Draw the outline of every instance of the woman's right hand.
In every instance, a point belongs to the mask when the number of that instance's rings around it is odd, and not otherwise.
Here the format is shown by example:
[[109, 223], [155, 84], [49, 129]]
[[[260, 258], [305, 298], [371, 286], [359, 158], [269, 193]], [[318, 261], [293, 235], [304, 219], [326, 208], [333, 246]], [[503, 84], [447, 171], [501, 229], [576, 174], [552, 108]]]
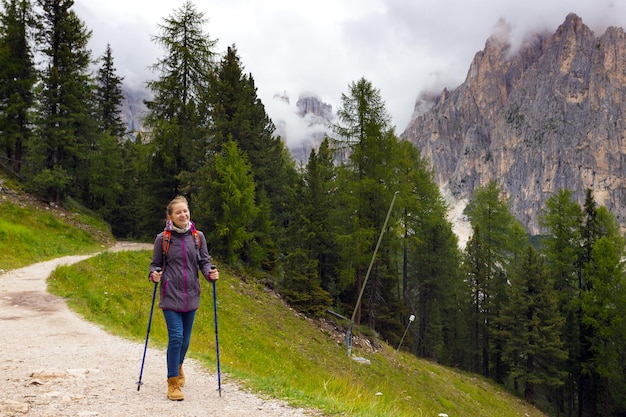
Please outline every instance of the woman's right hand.
[[215, 266], [211, 266], [208, 279], [209, 278], [211, 281], [215, 281], [219, 279], [219, 272]]
[[151, 273], [151, 280], [156, 283], [160, 282], [162, 274], [162, 271], [156, 271], [156, 270]]

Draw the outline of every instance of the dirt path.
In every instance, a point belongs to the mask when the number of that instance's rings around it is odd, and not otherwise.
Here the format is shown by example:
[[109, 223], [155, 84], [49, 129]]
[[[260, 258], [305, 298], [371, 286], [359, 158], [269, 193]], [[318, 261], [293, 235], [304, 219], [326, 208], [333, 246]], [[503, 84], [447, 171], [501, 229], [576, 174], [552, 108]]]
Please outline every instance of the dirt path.
[[[64, 300], [47, 292], [45, 280], [57, 266], [79, 262], [89, 256], [69, 256], [0, 274], [0, 367], [2, 386], [0, 393], [0, 417], [17, 416], [44, 416], [48, 417], [73, 416], [195, 416], [245, 417], [262, 416], [314, 416], [313, 412], [291, 408], [278, 401], [264, 399], [244, 391], [222, 373], [222, 392], [220, 398], [217, 388], [217, 377], [192, 360], [186, 361], [187, 384], [184, 389], [185, 400], [180, 402], [169, 401], [166, 396], [165, 355], [164, 350], [148, 349], [142, 379], [144, 384], [138, 392], [136, 384], [141, 366], [144, 344], [131, 342], [109, 334], [97, 326], [84, 320], [68, 309]], [[145, 247], [121, 242], [111, 250], [131, 250]]]

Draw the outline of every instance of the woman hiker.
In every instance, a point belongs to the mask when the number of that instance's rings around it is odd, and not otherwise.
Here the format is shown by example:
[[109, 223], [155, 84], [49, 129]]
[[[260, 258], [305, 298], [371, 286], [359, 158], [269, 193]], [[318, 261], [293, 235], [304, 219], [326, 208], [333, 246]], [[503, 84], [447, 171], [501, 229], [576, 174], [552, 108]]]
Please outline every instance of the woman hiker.
[[199, 306], [201, 288], [198, 276], [199, 270], [209, 282], [219, 279], [219, 272], [212, 264], [208, 251], [204, 234], [196, 229], [190, 218], [188, 203], [185, 197], [177, 196], [167, 206], [167, 219], [164, 231], [156, 236], [149, 276], [151, 281], [160, 284], [159, 306], [163, 312], [168, 332], [167, 361], [168, 395], [169, 400], [183, 400], [184, 396], [181, 390], [185, 383], [185, 377], [182, 366], [189, 346], [195, 314]]

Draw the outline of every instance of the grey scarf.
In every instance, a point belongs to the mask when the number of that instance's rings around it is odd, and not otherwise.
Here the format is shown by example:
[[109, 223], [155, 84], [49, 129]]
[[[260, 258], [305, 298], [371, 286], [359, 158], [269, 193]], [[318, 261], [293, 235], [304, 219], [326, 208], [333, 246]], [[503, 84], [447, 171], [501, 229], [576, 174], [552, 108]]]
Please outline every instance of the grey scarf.
[[174, 231], [182, 234], [185, 233], [190, 230], [191, 226], [191, 222], [188, 222], [185, 228], [180, 228], [176, 226], [175, 225], [172, 221], [168, 221], [170, 222], [170, 228]]

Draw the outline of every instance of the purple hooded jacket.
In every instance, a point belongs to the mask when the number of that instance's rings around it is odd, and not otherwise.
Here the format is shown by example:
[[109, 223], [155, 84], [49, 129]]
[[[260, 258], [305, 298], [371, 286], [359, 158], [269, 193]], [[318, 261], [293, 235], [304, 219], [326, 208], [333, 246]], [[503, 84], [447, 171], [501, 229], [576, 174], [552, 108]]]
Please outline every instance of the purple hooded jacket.
[[165, 230], [171, 230], [171, 238], [167, 256], [164, 260], [162, 249], [163, 232], [159, 233], [155, 239], [152, 261], [150, 265], [150, 274], [159, 267], [164, 271], [160, 283], [160, 292], [159, 305], [161, 309], [185, 312], [196, 310], [199, 306], [201, 289], [199, 279], [198, 271], [208, 280], [209, 273], [212, 266], [204, 234], [198, 230], [200, 241], [200, 248], [197, 252], [192, 231], [196, 228], [192, 222], [190, 230], [182, 234], [170, 229], [170, 221], [168, 221]]

